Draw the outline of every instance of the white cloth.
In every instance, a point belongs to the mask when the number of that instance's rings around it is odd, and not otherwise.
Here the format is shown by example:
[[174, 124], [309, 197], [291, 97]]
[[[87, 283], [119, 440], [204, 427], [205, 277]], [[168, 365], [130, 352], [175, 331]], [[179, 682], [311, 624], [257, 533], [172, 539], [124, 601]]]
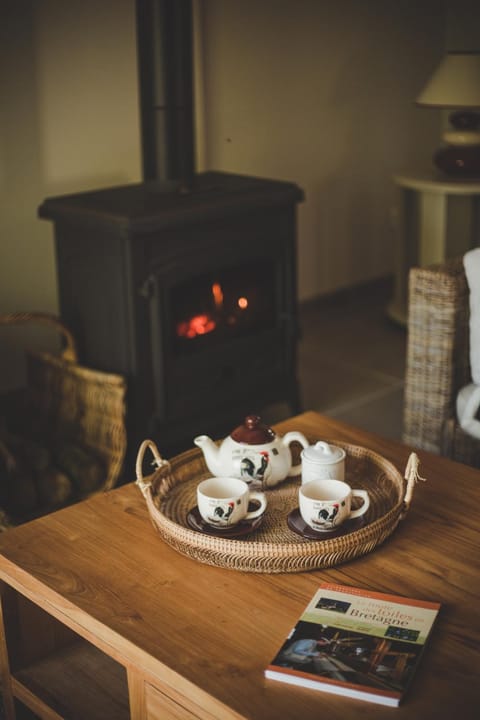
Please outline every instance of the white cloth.
[[469, 251], [465, 254], [463, 259], [466, 276], [470, 292], [470, 359], [472, 380], [476, 385], [480, 385], [480, 247]]
[[480, 438], [480, 302], [480, 248], [475, 248], [465, 254], [463, 260], [467, 281], [470, 292], [469, 302], [470, 308], [470, 322], [469, 326], [470, 336], [470, 359], [472, 383], [465, 386], [459, 391], [456, 402], [457, 416], [463, 430], [473, 437]]
[[480, 439], [480, 420], [476, 416], [480, 407], [480, 386], [472, 383], [462, 388], [458, 393], [456, 402], [457, 414], [461, 427], [467, 434]]

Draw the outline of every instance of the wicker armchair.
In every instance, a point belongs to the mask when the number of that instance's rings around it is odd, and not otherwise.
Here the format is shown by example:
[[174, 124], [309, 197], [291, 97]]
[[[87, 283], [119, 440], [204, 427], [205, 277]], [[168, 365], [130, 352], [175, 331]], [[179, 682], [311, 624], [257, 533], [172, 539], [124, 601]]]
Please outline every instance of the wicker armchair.
[[469, 355], [469, 291], [461, 257], [425, 268], [414, 267], [409, 272], [409, 287], [408, 331], [405, 386], [403, 438], [404, 442], [415, 447], [443, 455], [472, 466], [480, 467], [480, 441], [464, 433], [457, 422], [455, 409], [456, 397], [460, 388], [471, 381]]

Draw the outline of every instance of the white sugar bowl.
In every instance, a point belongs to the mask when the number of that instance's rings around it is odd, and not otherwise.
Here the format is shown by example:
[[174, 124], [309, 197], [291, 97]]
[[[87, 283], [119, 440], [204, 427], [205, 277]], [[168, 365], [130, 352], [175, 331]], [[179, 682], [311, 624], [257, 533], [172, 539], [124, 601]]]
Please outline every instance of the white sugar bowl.
[[332, 444], [323, 441], [319, 441], [312, 445], [304, 448], [301, 454], [302, 470], [302, 484], [312, 480], [323, 479], [335, 479], [343, 481], [345, 476], [345, 461], [346, 453], [344, 449]]

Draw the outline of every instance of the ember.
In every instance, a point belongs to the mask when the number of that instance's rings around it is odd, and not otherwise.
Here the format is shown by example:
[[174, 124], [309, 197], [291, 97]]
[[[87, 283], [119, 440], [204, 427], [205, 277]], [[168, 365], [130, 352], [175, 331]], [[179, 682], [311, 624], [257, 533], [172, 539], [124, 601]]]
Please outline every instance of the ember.
[[177, 334], [179, 337], [192, 338], [212, 332], [216, 327], [216, 323], [209, 315], [204, 314], [200, 315], [197, 315], [186, 321], [181, 322], [177, 326]]

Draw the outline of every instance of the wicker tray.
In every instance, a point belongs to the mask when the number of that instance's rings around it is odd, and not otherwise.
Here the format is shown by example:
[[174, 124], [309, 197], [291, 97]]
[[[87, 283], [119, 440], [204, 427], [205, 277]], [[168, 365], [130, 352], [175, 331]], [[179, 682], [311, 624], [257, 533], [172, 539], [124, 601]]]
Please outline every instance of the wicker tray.
[[[364, 526], [338, 537], [322, 540], [307, 540], [287, 526], [287, 517], [298, 505], [299, 478], [291, 478], [270, 490], [266, 491], [268, 504], [262, 524], [256, 531], [239, 539], [230, 539], [209, 535], [190, 528], [187, 522], [187, 515], [196, 504], [196, 485], [211, 474], [206, 466], [202, 452], [196, 448], [183, 453], [167, 461], [162, 459], [154, 443], [147, 439], [140, 447], [136, 463], [137, 484], [144, 495], [151, 520], [162, 539], [182, 554], [207, 564], [244, 571], [260, 573], [274, 573], [297, 572], [333, 566], [371, 552], [393, 532], [410, 504], [414, 483], [418, 476], [416, 469], [418, 458], [412, 453], [407, 468], [414, 466], [414, 472], [408, 472], [408, 483], [390, 462], [378, 454], [365, 448], [332, 440], [328, 441], [346, 449], [346, 480], [352, 487], [367, 489], [370, 496], [370, 509], [366, 512]], [[142, 473], [143, 459], [147, 448], [153, 453], [157, 470], [145, 479]]]

